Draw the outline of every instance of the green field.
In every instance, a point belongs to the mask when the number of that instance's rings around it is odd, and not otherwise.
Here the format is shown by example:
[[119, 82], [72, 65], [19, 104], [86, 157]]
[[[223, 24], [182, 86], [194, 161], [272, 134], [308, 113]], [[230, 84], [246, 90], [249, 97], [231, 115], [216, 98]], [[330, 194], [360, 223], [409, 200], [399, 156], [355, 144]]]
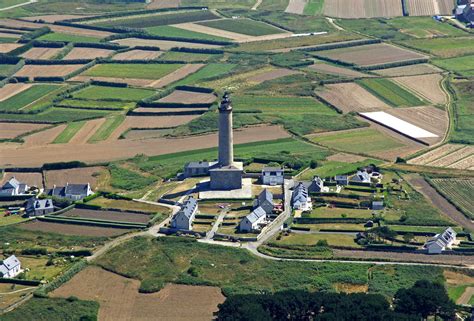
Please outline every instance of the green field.
[[304, 172], [300, 177], [301, 179], [306, 180], [311, 180], [314, 176], [327, 177], [332, 177], [336, 175], [341, 175], [348, 174], [356, 172], [358, 168], [372, 164], [380, 164], [382, 161], [371, 159], [367, 159], [362, 161], [350, 163], [343, 162], [337, 161], [325, 161], [318, 165], [318, 167], [314, 169], [310, 169]]
[[7, 111], [20, 110], [31, 104], [35, 102], [41, 98], [59, 88], [57, 85], [35, 85], [6, 100], [0, 102], [0, 111]]
[[2, 0], [0, 3], [0, 8], [4, 8], [20, 4], [26, 2], [25, 0]]
[[323, 13], [324, 4], [324, 0], [309, 0], [304, 9], [304, 12], [302, 12], [306, 15], [319, 15], [322, 13]]
[[111, 113], [110, 111], [91, 110], [87, 110], [64, 108], [54, 107], [46, 110], [37, 114], [18, 114], [0, 113], [0, 120], [14, 120], [31, 121], [51, 123], [65, 122], [69, 122], [87, 119], [98, 118], [103, 117]]
[[470, 179], [456, 179], [442, 178], [440, 179], [430, 179], [431, 184], [446, 198], [467, 216], [472, 219], [474, 219], [474, 200], [472, 196], [474, 192], [474, 180]]
[[338, 234], [304, 234], [292, 233], [288, 236], [284, 236], [279, 240], [275, 240], [270, 244], [278, 246], [285, 245], [295, 246], [293, 245], [310, 246], [316, 246], [317, 242], [325, 240], [329, 246], [340, 246], [360, 248], [359, 244], [355, 243], [355, 237], [352, 235]]
[[135, 102], [115, 101], [104, 101], [94, 100], [72, 99], [65, 99], [56, 104], [56, 106], [61, 107], [71, 108], [92, 109], [115, 109], [119, 110], [124, 109], [128, 109], [133, 107], [137, 104]]
[[210, 63], [196, 72], [181, 80], [175, 83], [175, 85], [196, 85], [200, 82], [207, 79], [211, 78], [224, 76], [237, 66], [234, 64], [230, 64]]
[[74, 99], [95, 100], [110, 100], [110, 99], [126, 101], [137, 101], [150, 96], [156, 93], [152, 90], [133, 88], [112, 87], [106, 86], [97, 86], [93, 85], [72, 94]]
[[12, 43], [17, 41], [17, 38], [9, 37], [0, 37], [0, 43]]
[[201, 22], [198, 24], [209, 27], [228, 31], [247, 35], [252, 36], [260, 36], [280, 33], [285, 32], [281, 30], [268, 24], [248, 19], [228, 19], [224, 20], [220, 20]]
[[385, 102], [392, 106], [397, 107], [411, 107], [425, 105], [426, 103], [422, 100], [410, 92], [399, 86], [390, 80], [381, 78], [375, 79], [365, 79], [357, 81], [357, 83], [376, 96]]
[[457, 142], [470, 144], [474, 144], [474, 79], [466, 81], [461, 81], [452, 83], [457, 96], [457, 99], [454, 105], [455, 120], [454, 125], [453, 132], [450, 138], [452, 141]]
[[468, 77], [474, 77], [474, 55], [467, 55], [469, 56], [464, 56], [452, 58], [444, 59], [435, 59], [431, 62], [435, 65], [444, 69], [455, 72], [463, 76]]
[[172, 51], [168, 51], [158, 57], [158, 60], [165, 61], [174, 61], [195, 62], [199, 62], [208, 61], [209, 59], [216, 58], [216, 59], [221, 57], [223, 55], [208, 54], [192, 53], [178, 52]]
[[352, 131], [311, 137], [311, 141], [318, 143], [322, 145], [348, 152], [369, 154], [399, 148], [404, 146], [403, 144], [387, 135], [375, 129], [364, 129]]
[[116, 116], [110, 117], [106, 119], [106, 120], [101, 126], [88, 141], [90, 143], [94, 143], [107, 139], [118, 126], [125, 120], [125, 116], [123, 115], [118, 115]]
[[83, 74], [87, 76], [100, 77], [128, 78], [149, 79], [159, 79], [183, 66], [182, 64], [122, 64], [113, 63], [109, 64], [100, 64], [92, 67]]
[[73, 122], [69, 123], [63, 131], [54, 139], [53, 143], [57, 144], [64, 143], [68, 143], [83, 126], [85, 123], [85, 121], [81, 121], [77, 122]]
[[100, 41], [100, 38], [85, 36], [75, 35], [71, 34], [55, 33], [49, 33], [38, 38], [37, 40], [46, 41], [68, 42], [81, 42], [96, 43]]
[[230, 40], [227, 38], [196, 32], [175, 27], [171, 26], [157, 26], [153, 27], [146, 28], [147, 32], [153, 35], [172, 37], [189, 38], [203, 40], [228, 41]]
[[[251, 8], [255, 4], [256, 0], [235, 0], [231, 1], [213, 0], [183, 0], [180, 2], [181, 6], [206, 6], [210, 8]], [[275, 0], [270, 0], [273, 1]]]
[[420, 39], [408, 40], [400, 42], [403, 45], [417, 49], [444, 58], [448, 58], [465, 55], [474, 54], [474, 42], [472, 37], [464, 37], [462, 38], [459, 37], [455, 38], [442, 38], [424, 39]]

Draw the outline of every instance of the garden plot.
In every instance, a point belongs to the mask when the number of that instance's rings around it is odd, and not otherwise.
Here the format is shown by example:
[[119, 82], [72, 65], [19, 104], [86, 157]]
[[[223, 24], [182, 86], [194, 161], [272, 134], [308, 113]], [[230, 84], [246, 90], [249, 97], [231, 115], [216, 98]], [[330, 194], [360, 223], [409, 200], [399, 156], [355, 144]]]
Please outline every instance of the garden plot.
[[116, 211], [108, 210], [94, 210], [75, 208], [65, 213], [61, 214], [61, 216], [72, 218], [97, 219], [109, 221], [121, 222], [138, 223], [147, 223], [151, 218], [149, 214], [141, 214], [129, 212]]
[[21, 229], [32, 231], [38, 231], [42, 232], [59, 234], [68, 235], [87, 236], [98, 237], [111, 237], [120, 235], [125, 233], [129, 230], [126, 229], [90, 226], [68, 224], [47, 222], [43, 221], [34, 220], [29, 222], [16, 225]]
[[49, 125], [43, 124], [21, 123], [4, 123], [0, 122], [0, 139], [12, 139], [20, 135], [22, 135], [32, 131], [40, 130], [48, 126]]
[[329, 50], [318, 52], [319, 57], [320, 56], [355, 64], [361, 66], [371, 66], [389, 63], [408, 61], [423, 58], [427, 58], [427, 56], [405, 49], [388, 44], [381, 43], [379, 44], [375, 44], [365, 45], [347, 48], [342, 48]]
[[14, 76], [23, 77], [35, 78], [36, 77], [64, 77], [79, 69], [85, 65], [79, 64], [72, 64], [68, 65], [66, 64], [64, 65], [26, 65], [16, 72]]
[[96, 48], [75, 47], [62, 59], [65, 60], [87, 59], [89, 59], [104, 58], [109, 56], [115, 52], [112, 50]]
[[162, 98], [158, 100], [159, 102], [168, 103], [192, 104], [201, 104], [212, 103], [218, 98], [214, 94], [210, 93], [204, 93], [182, 90], [175, 90], [169, 95]]
[[414, 65], [404, 66], [384, 69], [376, 70], [372, 71], [378, 75], [395, 77], [398, 76], [410, 76], [426, 74], [442, 73], [443, 70], [435, 66], [428, 64], [418, 64]]
[[379, 99], [357, 84], [355, 83], [341, 83], [339, 84], [324, 85], [324, 89], [316, 91], [317, 95], [346, 113], [353, 111], [364, 111], [386, 109], [391, 107]]
[[126, 39], [115, 40], [111, 42], [124, 46], [134, 47], [141, 46], [155, 47], [159, 48], [164, 51], [169, 50], [172, 48], [181, 47], [191, 48], [206, 49], [210, 49], [221, 48], [221, 45], [215, 45], [200, 43], [195, 43], [179, 41], [157, 40], [151, 39], [129, 38], [124, 38]]
[[447, 104], [447, 97], [445, 93], [441, 88], [441, 81], [443, 80], [443, 76], [439, 74], [430, 74], [428, 75], [421, 75], [415, 76], [399, 77], [392, 79], [399, 84], [407, 88], [418, 95], [435, 104]]
[[20, 83], [14, 84], [10, 84], [10, 83], [0, 88], [0, 102], [2, 102], [24, 91], [28, 89], [32, 86], [32, 84]]
[[134, 49], [136, 50], [132, 50], [124, 52], [119, 53], [113, 56], [112, 60], [153, 60], [157, 58], [164, 53], [159, 51], [154, 51], [142, 50]]
[[23, 46], [22, 44], [12, 43], [0, 43], [0, 53], [7, 53], [13, 50], [22, 46]]
[[439, 138], [439, 136], [429, 131], [414, 125], [410, 123], [392, 115], [385, 112], [365, 112], [363, 113], [359, 113], [361, 116], [374, 122], [389, 128], [396, 132], [411, 138], [417, 141], [425, 142], [429, 144], [429, 142], [437, 141]]
[[318, 63], [311, 65], [306, 69], [320, 73], [334, 75], [347, 77], [354, 78], [371, 77], [371, 76], [351, 69], [347, 68], [340, 67], [323, 63]]
[[4, 172], [3, 175], [3, 179], [0, 180], [0, 185], [2, 185], [7, 182], [10, 178], [14, 177], [19, 181], [28, 185], [29, 186], [35, 186], [41, 188], [43, 187], [43, 178], [41, 173], [33, 172]]
[[95, 190], [99, 183], [99, 178], [102, 172], [106, 170], [104, 167], [98, 166], [94, 166], [92, 167], [88, 167], [68, 169], [56, 170], [47, 170], [43, 172], [46, 186], [46, 188], [52, 188], [54, 185], [59, 186], [63, 186], [68, 183], [81, 184], [91, 184], [91, 188]]
[[62, 49], [63, 48], [49, 48], [35, 47], [20, 55], [22, 57], [28, 59], [48, 59], [52, 58], [58, 54]]
[[308, 1], [309, 0], [289, 0], [288, 6], [286, 7], [285, 12], [289, 13], [298, 14], [303, 14], [305, 6], [307, 5]]
[[324, 0], [324, 14], [328, 16], [340, 18], [360, 18], [383, 17], [390, 17], [403, 16], [402, 5], [401, 1], [397, 0], [354, 0], [348, 5], [347, 1], [341, 0]]

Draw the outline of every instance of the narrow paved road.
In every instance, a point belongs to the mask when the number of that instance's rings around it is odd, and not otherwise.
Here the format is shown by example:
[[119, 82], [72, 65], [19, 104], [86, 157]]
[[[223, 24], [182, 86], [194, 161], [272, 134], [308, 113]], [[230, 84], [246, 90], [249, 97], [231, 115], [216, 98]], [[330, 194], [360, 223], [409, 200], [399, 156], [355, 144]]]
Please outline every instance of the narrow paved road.
[[226, 207], [219, 213], [219, 215], [210, 231], [207, 234], [205, 238], [207, 240], [209, 240], [213, 238], [220, 225], [224, 219], [225, 215], [228, 213], [229, 209], [230, 208]]

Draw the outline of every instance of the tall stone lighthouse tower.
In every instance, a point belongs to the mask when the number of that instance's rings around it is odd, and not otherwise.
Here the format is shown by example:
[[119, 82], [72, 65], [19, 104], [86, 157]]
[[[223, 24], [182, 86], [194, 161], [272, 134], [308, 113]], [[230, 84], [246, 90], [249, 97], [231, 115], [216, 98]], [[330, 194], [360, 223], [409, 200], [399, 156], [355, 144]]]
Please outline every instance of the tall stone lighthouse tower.
[[218, 123], [219, 127], [218, 144], [218, 163], [220, 167], [230, 166], [233, 165], [233, 134], [232, 125], [233, 121], [232, 116], [232, 109], [231, 100], [229, 94], [226, 92], [223, 97], [223, 98], [219, 107], [219, 118]]

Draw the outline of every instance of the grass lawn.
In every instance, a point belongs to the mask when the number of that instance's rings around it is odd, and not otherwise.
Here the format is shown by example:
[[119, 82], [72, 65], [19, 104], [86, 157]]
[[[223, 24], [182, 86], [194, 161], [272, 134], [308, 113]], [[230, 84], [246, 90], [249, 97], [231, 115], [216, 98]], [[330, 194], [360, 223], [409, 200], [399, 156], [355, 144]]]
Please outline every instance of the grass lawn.
[[363, 129], [324, 135], [312, 137], [309, 139], [312, 141], [328, 147], [350, 152], [357, 153], [363, 152], [367, 154], [374, 152], [389, 150], [405, 146], [403, 144], [387, 135], [375, 129], [367, 128], [369, 129]]
[[306, 15], [319, 15], [323, 12], [324, 4], [324, 0], [309, 0], [304, 9], [304, 12], [302, 12]]
[[435, 59], [431, 62], [435, 65], [444, 69], [455, 72], [459, 74], [467, 77], [474, 76], [474, 55], [462, 56], [453, 58], [445, 59]]
[[53, 143], [57, 144], [64, 143], [68, 143], [76, 134], [83, 126], [85, 123], [85, 121], [79, 121], [77, 122], [73, 122], [69, 123], [65, 129], [54, 139]]
[[104, 208], [111, 209], [120, 209], [126, 211], [130, 210], [153, 213], [158, 213], [158, 212], [166, 214], [170, 212], [169, 208], [162, 206], [133, 201], [109, 199], [104, 197], [98, 197], [88, 202], [87, 204], [98, 205]]
[[0, 226], [4, 226], [21, 222], [27, 220], [19, 215], [15, 215], [5, 216], [4, 215], [3, 213], [0, 213]]
[[49, 93], [55, 90], [60, 87], [54, 85], [35, 85], [1, 102], [0, 103], [0, 111], [8, 111], [19, 110], [34, 102], [38, 100]]
[[97, 43], [101, 40], [100, 38], [85, 36], [69, 34], [59, 33], [49, 33], [38, 38], [37, 40], [43, 41], [47, 41], [68, 42], [80, 42]]
[[205, 40], [226, 41], [230, 40], [227, 38], [196, 32], [175, 27], [171, 26], [154, 26], [156, 27], [151, 27], [144, 29], [149, 33], [153, 35], [172, 37], [188, 38], [200, 40]]
[[237, 66], [233, 64], [210, 63], [196, 72], [181, 80], [175, 83], [174, 85], [196, 85], [200, 82], [209, 78], [219, 77], [224, 76]]
[[36, 114], [10, 114], [6, 113], [4, 114], [0, 113], [0, 119], [5, 120], [20, 120], [24, 121], [29, 120], [39, 121], [51, 123], [66, 122], [70, 122], [80, 120], [96, 118], [104, 117], [112, 113], [110, 111], [92, 110], [87, 110], [64, 108], [60, 108], [54, 107], [46, 110], [46, 111]]
[[113, 87], [105, 86], [98, 86], [92, 85], [73, 94], [73, 98], [78, 99], [101, 100], [106, 100], [110, 99], [128, 101], [137, 101], [150, 96], [154, 94], [155, 91], [146, 89], [130, 88]]
[[381, 78], [375, 79], [365, 79], [357, 81], [357, 83], [364, 87], [367, 90], [385, 102], [395, 107], [410, 107], [419, 106], [428, 104], [410, 92], [399, 86], [390, 80]]
[[159, 79], [183, 66], [182, 64], [121, 64], [114, 63], [110, 64], [100, 64], [92, 67], [83, 74], [87, 76], [100, 77], [132, 78], [145, 79]]
[[315, 176], [319, 176], [324, 178], [328, 177], [332, 177], [336, 175], [342, 175], [356, 172], [358, 168], [372, 164], [380, 164], [381, 161], [373, 159], [367, 159], [362, 161], [351, 163], [336, 161], [324, 161], [320, 164], [318, 164], [318, 167], [314, 169], [310, 169], [304, 172], [299, 178], [305, 180], [310, 180]]
[[455, 38], [444, 38], [422, 39], [418, 39], [402, 41], [401, 44], [444, 58], [448, 58], [453, 57], [471, 54], [474, 54], [474, 42], [472, 37], [457, 37]]
[[331, 208], [323, 206], [324, 207], [318, 207], [313, 209], [311, 213], [307, 214], [303, 214], [303, 217], [320, 218], [340, 218], [344, 217], [349, 218], [365, 218], [369, 219], [373, 217], [371, 210], [360, 209], [342, 208]]
[[223, 20], [219, 20], [202, 22], [198, 23], [198, 24], [209, 27], [228, 31], [247, 35], [252, 36], [260, 36], [280, 33], [285, 32], [282, 30], [265, 23], [248, 19], [227, 19]]
[[291, 233], [287, 236], [282, 235], [281, 240], [273, 240], [272, 243], [278, 245], [294, 245], [315, 246], [318, 241], [325, 240], [327, 241], [329, 246], [341, 246], [356, 247], [360, 247], [354, 240], [355, 236], [344, 234], [328, 234], [330, 233], [318, 234], [297, 233], [293, 232], [295, 233]]
[[125, 116], [123, 115], [117, 115], [107, 118], [106, 120], [101, 126], [88, 141], [89, 143], [93, 143], [107, 139], [118, 126], [125, 120]]
[[15, 65], [11, 64], [0, 64], [0, 75], [9, 75], [11, 74], [13, 69], [14, 69]]
[[20, 256], [18, 257], [22, 264], [22, 269], [29, 268], [31, 271], [25, 272], [26, 279], [41, 280], [51, 280], [66, 269], [67, 269], [70, 263], [57, 263], [53, 265], [47, 266], [48, 258], [47, 256], [35, 257], [37, 256]]

